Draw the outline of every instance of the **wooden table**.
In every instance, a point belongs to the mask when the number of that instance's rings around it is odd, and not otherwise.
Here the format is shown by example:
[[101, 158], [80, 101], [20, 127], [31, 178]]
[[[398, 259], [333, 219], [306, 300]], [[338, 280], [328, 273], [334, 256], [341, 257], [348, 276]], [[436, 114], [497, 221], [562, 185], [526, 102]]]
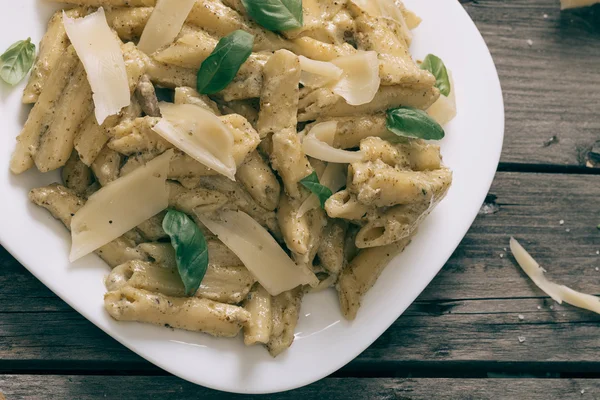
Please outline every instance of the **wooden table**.
[[[506, 250], [511, 234], [519, 238], [547, 270], [550, 277], [577, 290], [600, 295], [600, 170], [586, 167], [587, 156], [600, 136], [600, 7], [560, 13], [558, 0], [476, 0], [462, 1], [490, 47], [501, 78], [506, 106], [506, 139], [499, 171], [488, 198], [488, 213], [480, 215], [458, 249], [436, 279], [398, 321], [362, 355], [332, 376], [299, 390], [270, 397], [274, 399], [320, 398], [343, 399], [600, 399], [600, 315], [553, 303], [524, 276]], [[201, 388], [171, 376], [138, 357], [92, 325], [37, 281], [5, 251], [0, 249], [0, 390], [9, 399], [159, 399], [163, 400], [224, 399], [232, 396]]]

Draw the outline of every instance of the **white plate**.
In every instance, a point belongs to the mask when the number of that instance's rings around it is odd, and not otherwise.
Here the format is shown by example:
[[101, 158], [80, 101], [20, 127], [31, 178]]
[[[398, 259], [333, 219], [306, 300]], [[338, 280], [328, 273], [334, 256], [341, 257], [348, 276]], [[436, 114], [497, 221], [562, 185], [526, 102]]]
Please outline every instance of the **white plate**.
[[[273, 360], [262, 347], [246, 348], [240, 339], [216, 339], [204, 335], [133, 323], [117, 323], [103, 309], [104, 279], [108, 269], [100, 259], [90, 256], [72, 265], [68, 261], [70, 241], [66, 229], [46, 211], [31, 204], [27, 199], [27, 190], [59, 180], [57, 173], [44, 175], [32, 171], [20, 176], [12, 176], [8, 169], [10, 155], [15, 145], [15, 138], [24, 123], [29, 108], [20, 105], [21, 87], [12, 90], [6, 85], [0, 84], [0, 202], [4, 211], [0, 214], [0, 243], [49, 288], [89, 320], [127, 347], [158, 366], [184, 379], [218, 390], [243, 393], [263, 393], [283, 391], [309, 384], [330, 374], [356, 357], [380, 336], [416, 298], [446, 262], [469, 228], [492, 182], [501, 151], [504, 127], [504, 115], [501, 88], [491, 56], [480, 34], [458, 1], [440, 0], [405, 0], [406, 5], [424, 19], [422, 25], [416, 30], [412, 53], [421, 58], [430, 52], [440, 56], [453, 73], [458, 102], [458, 117], [447, 127], [447, 136], [442, 145], [444, 160], [454, 171], [454, 183], [447, 197], [424, 223], [410, 247], [387, 268], [372, 290], [367, 295], [355, 321], [349, 324], [341, 316], [334, 291], [307, 296], [303, 304], [294, 344], [286, 353]], [[2, 51], [15, 41], [30, 36], [38, 43], [53, 8], [41, 0], [14, 1], [0, 13], [0, 47]]]

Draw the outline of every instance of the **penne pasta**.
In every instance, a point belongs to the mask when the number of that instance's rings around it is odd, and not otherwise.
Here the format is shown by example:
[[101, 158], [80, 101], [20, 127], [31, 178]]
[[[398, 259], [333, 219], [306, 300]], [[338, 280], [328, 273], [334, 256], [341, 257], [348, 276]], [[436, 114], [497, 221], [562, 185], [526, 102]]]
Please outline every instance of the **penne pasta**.
[[434, 87], [422, 89], [416, 89], [397, 85], [395, 86], [382, 86], [370, 103], [358, 106], [352, 106], [347, 104], [344, 99], [335, 95], [328, 89], [324, 88], [309, 92], [300, 99], [298, 114], [298, 120], [302, 122], [314, 120], [322, 118], [345, 117], [349, 117], [355, 115], [370, 114], [374, 114], [381, 111], [398, 107], [405, 106], [421, 109], [426, 109], [434, 103], [439, 97], [439, 90]]
[[78, 59], [75, 51], [73, 47], [69, 46], [61, 58], [59, 63], [49, 76], [37, 102], [30, 113], [22, 131], [17, 138], [17, 145], [12, 155], [10, 167], [13, 173], [18, 174], [26, 171], [34, 165], [33, 156], [38, 150], [40, 138], [54, 119], [54, 114], [53, 109], [62, 96], [63, 91], [71, 80], [72, 72], [78, 64]]
[[269, 211], [273, 211], [278, 207], [281, 191], [281, 187], [275, 175], [267, 163], [256, 150], [248, 155], [245, 160], [238, 169], [236, 174], [236, 178], [259, 205]]
[[[183, 283], [176, 268], [154, 265], [148, 262], [134, 260], [115, 267], [105, 281], [108, 291], [118, 290], [126, 286], [175, 297], [186, 297]], [[195, 296], [229, 304], [237, 304], [244, 300], [256, 281], [246, 268], [242, 266], [232, 266], [228, 267], [209, 265], [202, 283]]]
[[373, 248], [360, 251], [356, 257], [342, 270], [336, 288], [337, 289], [342, 313], [346, 319], [351, 320], [355, 319], [363, 297], [366, 292], [372, 287], [391, 259], [401, 252], [409, 243], [411, 239], [407, 238], [403, 240], [386, 246]]
[[272, 304], [273, 300], [272, 296], [258, 283], [248, 295], [244, 303], [244, 307], [250, 314], [250, 318], [244, 328], [244, 343], [248, 346], [254, 345], [258, 343], [267, 344], [270, 339], [273, 326]]
[[121, 155], [115, 151], [105, 146], [98, 156], [92, 164], [91, 168], [96, 178], [101, 185], [105, 186], [119, 177], [119, 172], [122, 159]]
[[211, 300], [199, 298], [179, 298], [167, 296], [126, 286], [116, 291], [109, 292], [104, 296], [105, 307], [109, 314], [117, 321], [133, 321], [150, 323], [158, 325], [165, 325], [175, 328], [206, 333], [219, 337], [235, 337], [250, 317], [249, 313], [241, 307], [215, 302]]
[[92, 170], [81, 161], [77, 153], [74, 150], [61, 172], [62, 179], [65, 186], [73, 191], [80, 196], [84, 196], [88, 188], [93, 182]]
[[348, 228], [348, 224], [342, 220], [329, 220], [328, 224], [324, 231], [322, 239], [320, 242], [317, 253], [321, 266], [327, 270], [330, 274], [335, 275], [339, 274], [345, 262], [344, 245]]
[[273, 318], [271, 335], [269, 341], [266, 346], [270, 354], [275, 357], [291, 346], [294, 340], [294, 331], [298, 321], [301, 304], [304, 293], [300, 287], [291, 291], [285, 292], [272, 298], [272, 318]]
[[[52, 71], [59, 63], [60, 58], [64, 55], [70, 43], [67, 37], [63, 24], [63, 16], [62, 12], [57, 12], [53, 16], [48, 24], [47, 30], [39, 45], [39, 52], [31, 73], [30, 78], [24, 91], [22, 99], [23, 103], [28, 104], [36, 103], [43, 89], [46, 82]], [[65, 11], [68, 17], [75, 18], [82, 16], [86, 10], [79, 8], [75, 8], [70, 10]]]
[[92, 91], [86, 78], [86, 74], [82, 64], [78, 64], [61, 98], [55, 105], [54, 118], [40, 138], [39, 144], [34, 156], [34, 161], [39, 171], [44, 172], [55, 170], [65, 165], [74, 147], [74, 138], [78, 128], [85, 119], [93, 110]]

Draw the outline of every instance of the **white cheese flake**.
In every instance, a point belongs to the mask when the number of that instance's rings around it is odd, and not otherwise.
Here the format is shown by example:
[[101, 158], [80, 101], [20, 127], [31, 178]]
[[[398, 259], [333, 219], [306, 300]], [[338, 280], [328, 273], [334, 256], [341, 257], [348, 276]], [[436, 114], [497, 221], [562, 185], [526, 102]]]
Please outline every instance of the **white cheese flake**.
[[161, 48], [172, 43], [180, 32], [187, 17], [195, 3], [195, 0], [158, 0], [156, 5], [145, 27], [139, 42], [138, 48], [145, 53], [150, 55]]
[[343, 74], [343, 70], [330, 62], [319, 61], [313, 60], [303, 56], [299, 56], [301, 70], [301, 77], [300, 82], [303, 86], [311, 88], [318, 88], [339, 81]]
[[70, 259], [73, 262], [107, 244], [168, 207], [169, 194], [166, 182], [173, 151], [170, 150], [148, 162], [145, 166], [140, 167], [125, 176], [110, 183], [89, 197], [85, 205], [76, 213], [71, 222], [72, 244]]
[[[511, 237], [510, 242], [510, 247], [513, 254], [519, 265], [538, 287], [558, 303], [562, 304], [563, 301], [574, 306], [592, 311], [600, 314], [600, 298], [587, 294], [575, 291], [563, 285], [559, 285], [548, 280], [544, 275], [544, 271], [539, 265], [531, 256], [515, 239]], [[550, 306], [550, 309], [554, 309], [554, 306]]]
[[352, 55], [340, 57], [331, 61], [335, 65], [343, 70], [342, 76], [332, 89], [334, 93], [344, 98], [349, 105], [357, 106], [369, 103], [373, 100], [380, 87], [379, 63], [378, 54], [374, 51], [360, 51]]
[[350, 151], [334, 148], [333, 144], [337, 130], [337, 121], [330, 121], [315, 124], [303, 139], [302, 143], [305, 154], [311, 157], [324, 161], [335, 163], [349, 163], [360, 162], [365, 157], [361, 151]]
[[234, 139], [233, 134], [217, 116], [201, 107], [193, 104], [182, 104], [178, 105], [162, 102], [159, 107], [164, 118], [152, 129], [170, 143], [197, 161], [234, 181], [237, 167], [233, 154]]
[[240, 211], [228, 211], [221, 212], [218, 219], [211, 219], [203, 215], [197, 215], [201, 222], [225, 244], [232, 252], [236, 254], [263, 287], [273, 296], [306, 284], [313, 286], [318, 285], [319, 281], [315, 274], [304, 265], [298, 265], [292, 261], [267, 230], [263, 227], [250, 216]]
[[77, 19], [71, 18], [63, 11], [63, 23], [68, 36], [86, 70], [87, 78], [93, 92], [93, 99], [95, 107], [95, 115], [99, 126], [103, 123], [107, 117], [119, 113], [121, 109], [130, 104], [130, 92], [124, 58], [117, 38], [108, 25], [104, 10], [101, 6], [97, 11], [82, 18]]

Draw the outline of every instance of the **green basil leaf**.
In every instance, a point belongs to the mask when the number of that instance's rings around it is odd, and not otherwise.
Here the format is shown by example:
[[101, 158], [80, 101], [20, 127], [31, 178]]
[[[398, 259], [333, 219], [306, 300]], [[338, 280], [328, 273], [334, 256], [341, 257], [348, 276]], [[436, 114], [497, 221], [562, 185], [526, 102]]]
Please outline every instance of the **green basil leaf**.
[[26, 40], [16, 42], [5, 51], [0, 57], [0, 78], [9, 84], [14, 86], [24, 78], [32, 67], [35, 59], [36, 51], [36, 46], [31, 41], [31, 37]]
[[318, 177], [316, 172], [313, 173], [306, 177], [301, 180], [300, 183], [318, 197], [322, 208], [326, 207], [325, 206], [325, 202], [331, 197], [333, 193], [329, 188], [325, 186], [320, 184]]
[[303, 26], [303, 15], [302, 0], [241, 0], [247, 12], [258, 24], [271, 31], [284, 31], [299, 28]]
[[435, 86], [439, 89], [441, 94], [447, 97], [451, 91], [451, 85], [448, 73], [446, 68], [442, 60], [438, 57], [432, 54], [428, 54], [425, 58], [422, 64], [420, 65], [421, 69], [427, 70], [433, 74], [436, 79], [436, 83]]
[[409, 107], [402, 107], [393, 109], [387, 111], [387, 129], [397, 135], [403, 137], [419, 138], [427, 140], [440, 140], [445, 136], [445, 132], [441, 126], [425, 112], [421, 110]]
[[254, 36], [241, 30], [237, 30], [221, 39], [211, 54], [202, 64], [198, 73], [197, 80], [197, 91], [203, 94], [214, 94], [226, 88], [234, 79], [243, 63], [248, 59], [252, 52], [254, 41]]
[[181, 212], [173, 210], [169, 210], [163, 220], [163, 229], [171, 237], [171, 243], [175, 250], [176, 254], [176, 259], [179, 273], [185, 288], [186, 296], [193, 296], [198, 290], [207, 270], [209, 261], [207, 243], [202, 232], [194, 222], [185, 214]]

